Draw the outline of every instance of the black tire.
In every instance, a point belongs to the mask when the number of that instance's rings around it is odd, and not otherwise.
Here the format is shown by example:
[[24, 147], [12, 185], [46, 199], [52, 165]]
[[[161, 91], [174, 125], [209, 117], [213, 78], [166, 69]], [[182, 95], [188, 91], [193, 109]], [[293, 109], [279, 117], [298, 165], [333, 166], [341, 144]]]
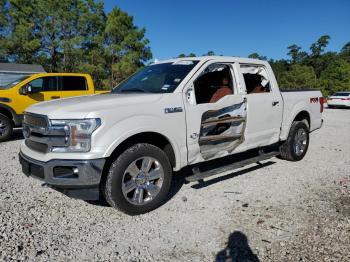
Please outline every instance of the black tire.
[[0, 142], [2, 142], [6, 141], [12, 136], [14, 125], [13, 121], [6, 116], [2, 114], [0, 114]]
[[[303, 159], [308, 149], [309, 143], [309, 129], [307, 125], [302, 121], [296, 121], [292, 123], [292, 124], [287, 140], [283, 142], [283, 143], [280, 147], [280, 154], [281, 158], [290, 161], [299, 161]], [[303, 144], [303, 150], [297, 150], [301, 148], [302, 147], [298, 146], [298, 142], [296, 141], [296, 137], [298, 134], [298, 132], [305, 133], [305, 139], [306, 139], [305, 143], [301, 143]]]
[[335, 107], [336, 106], [332, 106], [328, 105], [329, 110], [330, 109], [334, 109]]
[[[170, 189], [172, 177], [172, 169], [167, 155], [159, 148], [150, 144], [140, 143], [141, 144], [136, 144], [130, 147], [117, 157], [112, 163], [107, 174], [104, 184], [102, 188], [104, 196], [109, 205], [129, 215], [136, 215], [146, 213], [155, 209], [162, 205], [166, 199]], [[150, 197], [151, 195], [146, 188], [143, 190], [142, 198], [145, 198], [145, 193], [149, 194], [150, 200], [146, 197], [143, 204], [136, 204], [129, 202], [134, 200], [128, 195], [124, 195], [122, 186], [126, 184], [125, 180], [127, 175], [131, 178], [127, 181], [133, 180], [133, 184], [137, 185], [134, 178], [126, 173], [129, 166], [134, 163], [140, 165], [138, 161], [142, 161], [146, 158], [150, 158], [157, 161], [152, 164], [152, 168], [156, 163], [160, 165], [163, 171], [163, 174], [161, 186], [158, 187], [159, 191], [154, 197]], [[135, 191], [129, 192], [135, 197]], [[157, 182], [153, 181], [154, 185]]]

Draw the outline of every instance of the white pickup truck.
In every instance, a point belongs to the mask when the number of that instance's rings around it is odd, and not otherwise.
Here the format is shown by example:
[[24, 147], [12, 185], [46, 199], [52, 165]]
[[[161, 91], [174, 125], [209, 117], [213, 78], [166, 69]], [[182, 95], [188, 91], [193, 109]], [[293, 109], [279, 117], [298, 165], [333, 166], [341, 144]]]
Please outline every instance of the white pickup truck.
[[[309, 143], [309, 133], [322, 127], [323, 96], [319, 90], [280, 91], [270, 65], [264, 61], [231, 57], [210, 57], [172, 59], [150, 65], [135, 74], [107, 94], [70, 98], [38, 104], [26, 109], [23, 131], [25, 138], [20, 150], [20, 163], [25, 174], [40, 179], [47, 185], [71, 197], [89, 200], [98, 200], [102, 195], [110, 205], [132, 215], [144, 213], [152, 210], [164, 203], [170, 189], [173, 171], [178, 171], [187, 166], [191, 167], [194, 174], [186, 178], [190, 181], [196, 181], [217, 173], [261, 161], [277, 155], [286, 160], [295, 161], [301, 160], [306, 154]], [[256, 152], [249, 157], [212, 170], [201, 170], [201, 163], [214, 159], [244, 152]]]

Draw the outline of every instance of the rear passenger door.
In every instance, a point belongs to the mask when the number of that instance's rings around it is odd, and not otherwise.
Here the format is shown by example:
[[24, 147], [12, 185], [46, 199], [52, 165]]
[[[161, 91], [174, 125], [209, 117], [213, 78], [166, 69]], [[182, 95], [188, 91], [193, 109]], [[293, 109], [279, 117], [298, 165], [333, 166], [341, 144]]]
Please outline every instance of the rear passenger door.
[[279, 141], [280, 130], [282, 121], [283, 107], [282, 97], [277, 86], [274, 86], [275, 81], [271, 81], [273, 77], [272, 73], [268, 68], [263, 65], [249, 64], [240, 64], [240, 82], [244, 83], [247, 92], [246, 97], [248, 105], [247, 116], [246, 135], [245, 137], [248, 148], [255, 148], [272, 144]]
[[85, 77], [83, 76], [58, 76], [57, 79], [58, 89], [57, 93], [54, 94], [55, 98], [64, 98], [76, 96], [80, 96], [89, 94], [88, 85]]

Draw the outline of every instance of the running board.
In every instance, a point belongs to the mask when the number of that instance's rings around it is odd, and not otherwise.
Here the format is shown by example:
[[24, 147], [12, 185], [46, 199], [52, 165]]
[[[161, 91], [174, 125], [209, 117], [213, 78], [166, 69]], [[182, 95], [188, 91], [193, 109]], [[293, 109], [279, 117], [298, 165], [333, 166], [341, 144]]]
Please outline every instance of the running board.
[[279, 155], [279, 152], [274, 151], [267, 153], [263, 153], [258, 156], [246, 159], [230, 164], [213, 169], [204, 172], [200, 172], [199, 168], [195, 167], [192, 169], [193, 175], [189, 176], [184, 179], [188, 182], [193, 182], [198, 181], [211, 176], [231, 170], [238, 169], [250, 164], [256, 163], [260, 164], [259, 161], [261, 161], [269, 159], [277, 155]]

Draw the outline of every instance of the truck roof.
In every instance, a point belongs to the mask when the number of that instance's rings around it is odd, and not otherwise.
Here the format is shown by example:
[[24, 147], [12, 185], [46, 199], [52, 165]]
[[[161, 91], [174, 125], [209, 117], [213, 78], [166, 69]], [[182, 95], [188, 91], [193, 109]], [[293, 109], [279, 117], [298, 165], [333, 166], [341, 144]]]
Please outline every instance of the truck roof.
[[153, 64], [166, 63], [180, 61], [198, 61], [203, 62], [213, 60], [218, 60], [230, 62], [234, 61], [237, 62], [255, 64], [268, 64], [268, 62], [264, 60], [255, 59], [249, 58], [245, 58], [230, 56], [202, 56], [198, 57], [189, 57], [177, 58], [166, 60], [158, 61]]
[[31, 75], [37, 77], [46, 76], [77, 76], [90, 77], [90, 75], [89, 74], [77, 73], [39, 73]]

